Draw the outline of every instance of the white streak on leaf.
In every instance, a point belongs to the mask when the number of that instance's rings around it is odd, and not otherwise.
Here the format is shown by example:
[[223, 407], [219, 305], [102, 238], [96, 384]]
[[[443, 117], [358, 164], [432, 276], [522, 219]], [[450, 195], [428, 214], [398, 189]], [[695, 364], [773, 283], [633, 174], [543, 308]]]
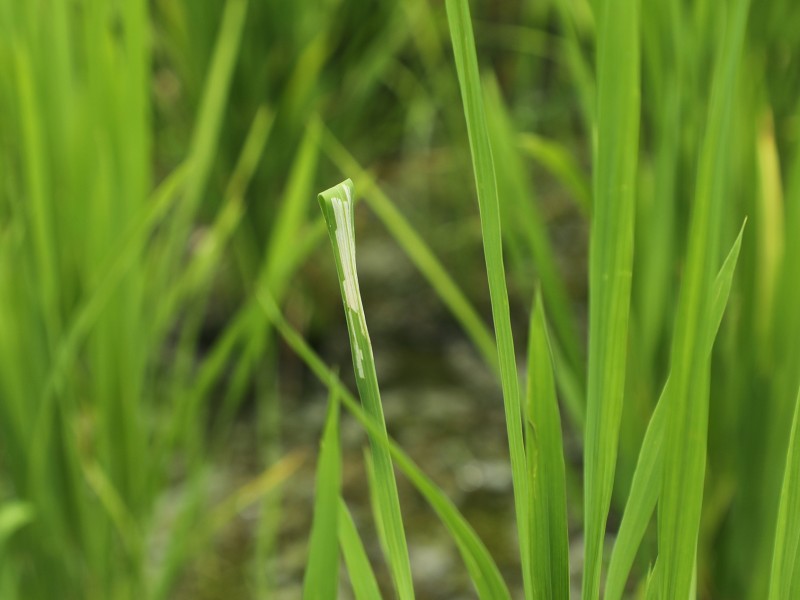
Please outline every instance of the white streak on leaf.
[[332, 197], [331, 202], [336, 223], [336, 238], [343, 275], [343, 283], [347, 305], [356, 313], [360, 312], [358, 290], [356, 276], [354, 238], [354, 232], [352, 222], [352, 206], [350, 201], [344, 201], [337, 197]]
[[[335, 234], [340, 261], [342, 268], [342, 285], [347, 306], [354, 314], [349, 316], [357, 320], [362, 332], [366, 333], [366, 328], [362, 312], [357, 277], [355, 254], [355, 235], [353, 221], [353, 206], [350, 189], [347, 185], [341, 184], [346, 200], [332, 195], [330, 200], [334, 215], [336, 226]], [[352, 343], [356, 360], [356, 365], [359, 377], [364, 379], [363, 358], [363, 351], [354, 330]]]
[[363, 358], [363, 353], [357, 339], [356, 339], [354, 335], [353, 343], [353, 347], [355, 351], [356, 360], [356, 364], [359, 378], [364, 379]]

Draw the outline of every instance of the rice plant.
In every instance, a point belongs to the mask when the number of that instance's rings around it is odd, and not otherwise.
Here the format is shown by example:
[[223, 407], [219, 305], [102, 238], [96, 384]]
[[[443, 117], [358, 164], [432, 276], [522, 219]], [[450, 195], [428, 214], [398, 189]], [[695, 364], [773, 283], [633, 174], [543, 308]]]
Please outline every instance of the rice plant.
[[[591, 110], [586, 111], [593, 136], [593, 190], [590, 209], [588, 372], [583, 400], [553, 370], [570, 369], [569, 361], [554, 362], [541, 291], [537, 291], [529, 336], [527, 402], [521, 400], [502, 248], [507, 243], [519, 261], [518, 229], [533, 237], [534, 260], [548, 260], [548, 241], [534, 214], [514, 205], [529, 202], [518, 156], [521, 149], [497, 116], [503, 109], [495, 85], [480, 76], [469, 7], [465, 0], [447, 0], [447, 13], [473, 165], [507, 429], [519, 547], [519, 578], [524, 598], [570, 598], [570, 539], [576, 536], [574, 522], [568, 527], [564, 452], [555, 381], [565, 403], [586, 405], [571, 411], [583, 442], [583, 556], [578, 560], [584, 598], [628, 596], [637, 580], [632, 571], [653, 518], [657, 512], [656, 546], [649, 546], [649, 568], [638, 573], [641, 593], [658, 598], [707, 597], [714, 578], [715, 553], [721, 550], [712, 538], [726, 527], [712, 511], [736, 515], [735, 500], [727, 498], [720, 509], [708, 473], [714, 428], [712, 394], [714, 375], [737, 364], [730, 355], [716, 371], [711, 369], [713, 349], [733, 285], [741, 248], [747, 247], [748, 229], [743, 224], [724, 261], [719, 259], [730, 217], [737, 178], [734, 167], [743, 159], [730, 150], [734, 135], [747, 135], [739, 72], [744, 71], [749, 2], [735, 0], [722, 15], [727, 27], [706, 46], [712, 79], [704, 121], [686, 136], [695, 144], [691, 151], [667, 144], [655, 151], [672, 154], [655, 173], [655, 185], [667, 184], [671, 194], [647, 186], [649, 164], [640, 167], [640, 128], [652, 116], [641, 110], [643, 79], [672, 71], [681, 86], [699, 69], [685, 49], [671, 45], [673, 64], [649, 64], [651, 47], [640, 48], [640, 31], [657, 29], [671, 44], [685, 23], [707, 24], [703, 11], [665, 2], [648, 8], [635, 3], [594, 3], [596, 58]], [[660, 396], [653, 404], [634, 469], [629, 474], [627, 502], [614, 504], [615, 476], [625, 401], [638, 377], [626, 373], [627, 358], [641, 343], [653, 348], [654, 325], [640, 330], [637, 293], [652, 299], [649, 289], [635, 286], [637, 275], [662, 289], [669, 266], [647, 255], [666, 252], [646, 239], [650, 235], [671, 245], [685, 244], [674, 312], [648, 313], [672, 333], [659, 334], [672, 346]], [[764, 593], [768, 570], [770, 598], [791, 598], [796, 586], [797, 527], [791, 512], [800, 500], [794, 487], [796, 422], [776, 462], [786, 465], [781, 492], [774, 484], [759, 489], [765, 511], [759, 518], [758, 539], [774, 539], [774, 550], [762, 546], [762, 573], [755, 568], [740, 589], [755, 598]], [[772, 218], [769, 236], [792, 225], [775, 214], [782, 202], [775, 182], [777, 157], [773, 144], [757, 163], [763, 183], [756, 200], [756, 215]], [[346, 273], [339, 267], [357, 378], [360, 382], [363, 340], [352, 320], [351, 300], [358, 290], [356, 262], [351, 248], [352, 263]], [[678, 190], [695, 189], [686, 219], [687, 236], [675, 239], [674, 220], [653, 220], [644, 210], [665, 214], [665, 208], [646, 208], [651, 202], [675, 203]], [[465, 564], [479, 598], [506, 597], [504, 586], [492, 590], [465, 555]], [[333, 222], [324, 206], [331, 239], [354, 238], [352, 215]], [[755, 248], [774, 269], [773, 293], [786, 293], [784, 284], [776, 285], [780, 251]], [[613, 542], [608, 526], [609, 510], [616, 510], [622, 519], [609, 561], [603, 550]], [[691, 186], [677, 176], [676, 152], [682, 160], [694, 161]], [[395, 229], [396, 238], [413, 257], [424, 242]], [[782, 380], [787, 394], [798, 385], [797, 367], [786, 366]], [[374, 186], [372, 179], [349, 158], [339, 165]], [[321, 371], [320, 361], [295, 339], [289, 343]], [[663, 114], [674, 126], [676, 99], [666, 95]], [[551, 292], [559, 283], [557, 273], [542, 270], [542, 282]], [[334, 189], [350, 203], [354, 193], [350, 180]], [[728, 336], [742, 340], [741, 313]], [[797, 402], [780, 399], [783, 391], [775, 390], [776, 406], [796, 406]], [[416, 265], [430, 277], [432, 255]], [[645, 235], [642, 259], [636, 252], [634, 238]], [[339, 381], [323, 373], [319, 375], [335, 390]], [[359, 389], [366, 406], [376, 395]], [[703, 523], [716, 518], [715, 529], [704, 530]], [[382, 414], [372, 407], [377, 423], [384, 428]], [[560, 336], [576, 335], [569, 327], [561, 327]], [[445, 303], [453, 293], [437, 289]], [[780, 492], [780, 508], [768, 499]], [[766, 234], [755, 244], [771, 244]], [[636, 224], [637, 212], [649, 220]], [[670, 18], [657, 23], [662, 10]], [[488, 116], [484, 92], [493, 110]], [[642, 272], [646, 265], [662, 272]], [[564, 296], [550, 293], [549, 302]], [[558, 340], [568, 346], [576, 340]]]
[[800, 597], [800, 108], [800, 5], [791, 1], [586, 0], [406, 2], [145, 0], [0, 0], [0, 344], [0, 598], [16, 599], [413, 598], [477, 597], [482, 599], [725, 598], [789, 600]]

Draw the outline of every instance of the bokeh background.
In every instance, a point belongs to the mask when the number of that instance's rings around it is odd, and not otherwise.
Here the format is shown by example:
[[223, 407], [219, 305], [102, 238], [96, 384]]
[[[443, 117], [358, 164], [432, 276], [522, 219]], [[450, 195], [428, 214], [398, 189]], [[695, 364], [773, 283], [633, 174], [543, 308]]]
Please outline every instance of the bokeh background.
[[[335, 269], [315, 194], [349, 176], [355, 181], [359, 273], [390, 433], [457, 504], [485, 541], [512, 586], [520, 586], [501, 392], [480, 333], [467, 331], [408, 253], [423, 239], [487, 325], [490, 309], [467, 138], [443, 4], [429, 1], [257, 0], [0, 0], [0, 598], [121, 599], [298, 598], [301, 588], [313, 502], [315, 460], [328, 392], [280, 340], [257, 299], [267, 292], [315, 349], [352, 385], [350, 354]], [[790, 0], [772, 0], [753, 5], [736, 104], [724, 245], [729, 246], [745, 215], [749, 217], [737, 280], [714, 360], [707, 491], [699, 578], [708, 598], [758, 597], [762, 567], [748, 568], [752, 548], [771, 547], [765, 532], [783, 464], [773, 458], [785, 444], [800, 352], [798, 234], [797, 163], [800, 6]], [[592, 6], [586, 0], [471, 1], [475, 32], [494, 135], [512, 309], [519, 348], [524, 348], [531, 297], [541, 283], [552, 323], [565, 435], [574, 571], [580, 573], [582, 410], [585, 363], [594, 61]], [[608, 526], [611, 540], [647, 422], [664, 379], [696, 164], [725, 2], [660, 0], [642, 4], [642, 122], [636, 252], [630, 363], [615, 500]], [[419, 598], [472, 597], [455, 548], [422, 499], [403, 481], [399, 484]], [[344, 492], [383, 584], [389, 584], [371, 517], [360, 427], [344, 418]], [[677, 4], [685, 13], [676, 27], [667, 28]]]

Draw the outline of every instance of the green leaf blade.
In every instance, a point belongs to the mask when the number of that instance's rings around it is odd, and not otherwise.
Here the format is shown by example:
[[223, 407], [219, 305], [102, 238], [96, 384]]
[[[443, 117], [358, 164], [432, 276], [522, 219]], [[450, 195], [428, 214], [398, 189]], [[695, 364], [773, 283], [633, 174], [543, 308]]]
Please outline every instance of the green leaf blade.
[[[666, 409], [672, 389], [669, 377], [665, 384], [644, 436], [627, 501], [610, 559], [605, 588], [605, 598], [612, 600], [621, 598], [629, 573], [651, 517], [656, 507], [661, 488], [663, 473], [663, 443], [666, 425]], [[703, 331], [706, 341], [706, 362], [710, 361], [713, 345], [726, 308], [741, 247], [746, 222], [742, 227], [715, 280], [712, 295], [711, 317]]]
[[349, 179], [317, 196], [326, 222], [333, 249], [351, 344], [351, 349], [358, 390], [366, 412], [378, 426], [377, 435], [369, 436], [376, 478], [379, 487], [377, 494], [388, 547], [388, 559], [395, 587], [401, 600], [413, 599], [414, 595], [410, 564], [397, 487], [389, 452], [381, 443], [387, 436], [372, 348], [362, 304], [356, 266], [354, 216], [354, 183]]
[[379, 586], [354, 522], [345, 502], [339, 499], [338, 533], [340, 544], [347, 568], [353, 593], [356, 600], [371, 600], [381, 597]]
[[[544, 599], [569, 600], [569, 549], [565, 468], [559, 409], [557, 400], [550, 345], [544, 309], [541, 294], [537, 291], [534, 309], [531, 316], [528, 358], [528, 371], [529, 375], [527, 397], [529, 428], [528, 444], [530, 468], [533, 474], [531, 481], [531, 544], [532, 578], [537, 590], [537, 597]], [[536, 452], [529, 451], [534, 445]]]
[[478, 66], [468, 2], [464, 0], [447, 0], [446, 5], [450, 33], [466, 121], [479, 207], [482, 235], [499, 363], [511, 464], [517, 526], [520, 544], [526, 599], [532, 596], [532, 585], [529, 574], [530, 563], [528, 467], [524, 445], [520, 393], [510, 316], [510, 312], [503, 259], [500, 211], [496, 178]]
[[287, 322], [270, 296], [262, 292], [259, 296], [259, 303], [276, 329], [288, 344], [324, 384], [338, 389], [343, 404], [373, 438], [392, 455], [396, 465], [409, 479], [417, 490], [434, 510], [456, 544], [480, 599], [485, 600], [510, 600], [511, 596], [496, 564], [478, 535], [448, 497], [413, 461], [408, 455], [387, 436], [380, 435], [380, 427], [358, 404], [353, 396], [316, 354], [307, 343]]
[[640, 77], [639, 6], [637, 0], [612, 1], [603, 0], [595, 4], [597, 11], [598, 76], [594, 172], [594, 193], [590, 239], [590, 261], [589, 358], [584, 459], [585, 503], [584, 513], [585, 539], [585, 563], [582, 593], [583, 600], [593, 600], [599, 597], [600, 575], [606, 524], [613, 487], [624, 392], [633, 259], [633, 242], [640, 107]]
[[662, 492], [659, 505], [658, 540], [660, 568], [659, 586], [663, 598], [686, 598], [693, 588], [693, 576], [702, 505], [707, 445], [710, 372], [705, 358], [707, 339], [701, 332], [703, 323], [710, 318], [714, 267], [724, 206], [725, 184], [729, 166], [726, 153], [729, 143], [737, 72], [745, 35], [749, 5], [748, 0], [740, 0], [735, 4], [730, 20], [730, 28], [717, 64], [696, 183], [695, 200], [691, 215], [685, 271], [679, 295], [671, 355], [670, 376], [673, 388], [667, 404]]
[[340, 489], [341, 485], [341, 452], [339, 438], [339, 409], [338, 390], [333, 388], [330, 395], [328, 412], [320, 449], [317, 470], [313, 521], [309, 545], [309, 556], [305, 573], [303, 597], [308, 600], [333, 600], [337, 597], [339, 561], [338, 522]]
[[769, 600], [787, 600], [792, 597], [793, 579], [798, 580], [798, 548], [800, 548], [800, 435], [797, 430], [800, 426], [800, 391], [796, 403], [790, 436], [779, 506], [769, 588]]

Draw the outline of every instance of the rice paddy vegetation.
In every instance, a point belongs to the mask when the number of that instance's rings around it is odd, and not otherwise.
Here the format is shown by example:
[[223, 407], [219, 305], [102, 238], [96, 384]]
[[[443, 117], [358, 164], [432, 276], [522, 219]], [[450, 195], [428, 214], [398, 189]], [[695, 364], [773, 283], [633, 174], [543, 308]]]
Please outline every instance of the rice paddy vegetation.
[[365, 1], [0, 0], [0, 556], [0, 598], [87, 600], [294, 598], [669, 599], [789, 600], [800, 597], [800, 5], [790, 0], [525, 0]]

